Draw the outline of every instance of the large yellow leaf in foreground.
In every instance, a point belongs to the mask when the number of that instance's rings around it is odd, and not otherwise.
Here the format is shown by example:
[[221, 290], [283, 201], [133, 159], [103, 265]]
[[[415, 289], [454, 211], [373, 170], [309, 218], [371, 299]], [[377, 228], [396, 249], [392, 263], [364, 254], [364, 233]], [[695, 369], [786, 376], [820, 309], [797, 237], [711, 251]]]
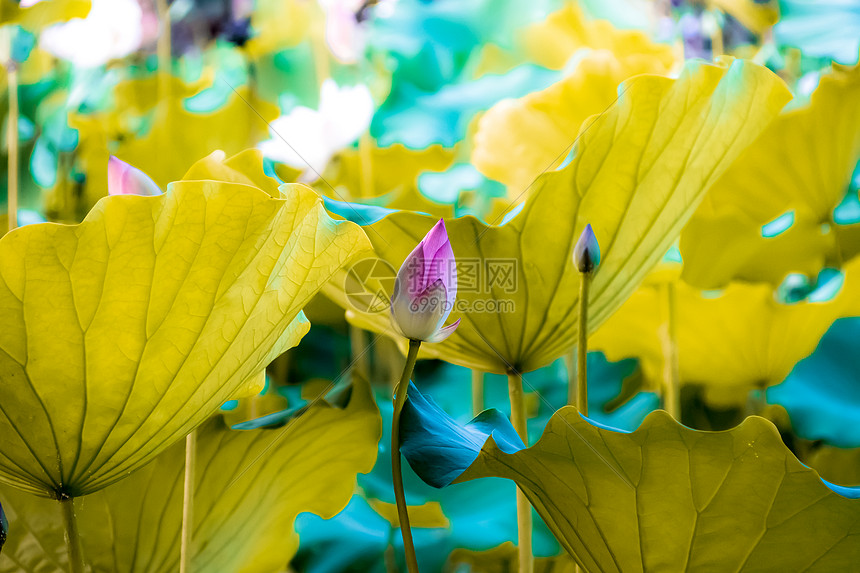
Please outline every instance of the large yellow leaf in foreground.
[[[849, 235], [849, 229], [858, 227], [835, 224], [834, 210], [843, 198], [860, 155], [860, 70], [860, 66], [851, 69], [836, 67], [831, 74], [823, 77], [808, 106], [784, 113], [742, 154], [717, 182], [682, 234], [680, 246], [684, 260], [684, 280], [702, 288], [719, 288], [733, 279], [778, 283], [791, 271], [815, 274], [826, 264], [837, 265], [860, 252], [860, 241]], [[785, 231], [773, 237], [762, 237], [762, 226], [793, 210], [793, 224]]]
[[308, 327], [300, 310], [339, 267], [366, 248], [366, 238], [355, 225], [333, 222], [325, 213], [315, 192], [300, 185], [284, 185], [281, 200], [250, 186], [213, 181], [175, 181], [166, 194], [157, 197], [117, 196], [102, 199], [80, 225], [40, 224], [17, 229], [0, 239], [0, 470], [0, 480], [45, 497], [78, 496], [91, 493], [121, 479], [193, 429], [232, 397], [248, 389], [247, 381], [275, 357], [297, 343]]
[[[354, 491], [356, 474], [370, 472], [376, 459], [381, 428], [379, 416], [368, 384], [356, 384], [345, 408], [334, 407], [324, 401], [313, 404], [282, 428], [241, 432], [228, 430], [217, 416], [198, 429], [192, 568], [196, 573], [269, 573], [282, 570], [299, 546], [292, 524], [299, 512], [311, 512], [328, 519], [344, 508]], [[129, 478], [75, 503], [86, 562], [94, 573], [170, 573], [178, 570], [185, 454], [184, 442], [177, 443]], [[65, 573], [68, 569], [60, 505], [55, 501], [42, 499], [7, 488], [0, 495], [4, 507], [11, 520], [12, 533], [0, 559], [0, 573]]]
[[[677, 81], [652, 75], [634, 78], [616, 106], [600, 117], [579, 141], [574, 159], [563, 169], [542, 176], [521, 212], [504, 225], [489, 226], [470, 216], [445, 221], [454, 253], [460, 264], [458, 300], [450, 321], [461, 318], [463, 323], [447, 341], [422, 346], [426, 354], [490, 372], [503, 373], [512, 368], [524, 372], [546, 365], [577, 344], [577, 296], [580, 279], [571, 262], [572, 247], [587, 223], [592, 225], [604, 255], [590, 291], [590, 328], [595, 329], [622, 304], [670, 246], [710, 185], [742, 150], [759, 135], [790, 97], [784, 84], [766, 69], [738, 60], [729, 67], [690, 63]], [[431, 217], [409, 212], [395, 212], [367, 226], [368, 234], [378, 255], [396, 269], [436, 221]], [[355, 306], [342, 279], [326, 286], [327, 293], [352, 312], [353, 321], [375, 331], [391, 332], [387, 311], [371, 313]], [[354, 214], [346, 207], [340, 213], [348, 217]]]

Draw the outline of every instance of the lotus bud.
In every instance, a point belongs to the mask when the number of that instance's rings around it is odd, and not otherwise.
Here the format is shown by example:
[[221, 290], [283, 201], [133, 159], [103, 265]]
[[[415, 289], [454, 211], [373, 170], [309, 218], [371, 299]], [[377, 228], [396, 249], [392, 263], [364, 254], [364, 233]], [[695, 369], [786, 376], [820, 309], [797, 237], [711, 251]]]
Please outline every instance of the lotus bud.
[[142, 171], [111, 155], [108, 162], [108, 191], [109, 195], [133, 195], [152, 196], [161, 195], [162, 191], [154, 181]]
[[448, 326], [443, 326], [453, 308], [456, 299], [457, 285], [457, 278], [454, 255], [447, 234], [444, 223], [441, 219], [430, 231], [406, 259], [397, 274], [391, 302], [391, 322], [396, 331], [408, 339], [430, 342], [439, 342], [447, 338], [459, 325], [460, 319]]
[[589, 223], [583, 231], [574, 248], [573, 255], [573, 261], [574, 265], [580, 273], [590, 273], [600, 264], [600, 250], [598, 242], [590, 224]]

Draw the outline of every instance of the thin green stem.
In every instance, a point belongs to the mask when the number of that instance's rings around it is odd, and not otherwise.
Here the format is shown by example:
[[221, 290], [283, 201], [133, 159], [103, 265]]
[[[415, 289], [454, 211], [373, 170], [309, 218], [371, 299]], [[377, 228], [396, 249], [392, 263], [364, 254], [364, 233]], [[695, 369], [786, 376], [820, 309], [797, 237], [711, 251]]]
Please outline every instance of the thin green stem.
[[564, 356], [565, 367], [567, 372], [568, 384], [568, 390], [567, 405], [575, 405], [577, 398], [577, 386], [576, 382], [577, 376], [577, 351], [578, 347], [574, 347], [569, 353]]
[[8, 154], [8, 167], [7, 204], [8, 230], [11, 231], [17, 227], [18, 193], [18, 164], [19, 160], [18, 145], [18, 124], [19, 108], [17, 64], [10, 60], [7, 64], [7, 79], [9, 102], [7, 134]]
[[186, 438], [186, 450], [182, 523], [180, 555], [180, 573], [189, 573], [191, 569], [192, 552], [191, 548], [193, 533], [193, 516], [195, 481], [195, 471], [197, 451], [197, 434], [195, 428]]
[[65, 536], [68, 554], [69, 564], [69, 569], [71, 573], [84, 573], [84, 562], [81, 542], [78, 530], [73, 498], [69, 497], [65, 497], [59, 500], [62, 510], [65, 527]]
[[588, 312], [588, 292], [591, 275], [590, 273], [580, 273], [580, 285], [578, 305], [578, 326], [576, 404], [577, 409], [586, 417], [588, 413], [587, 372], [587, 339], [588, 333], [587, 324]]
[[410, 340], [405, 366], [398, 385], [395, 390], [395, 395], [391, 434], [391, 448], [393, 480], [397, 511], [404, 545], [405, 558], [409, 573], [419, 573], [418, 564], [411, 532], [402, 476], [399, 429], [401, 412], [406, 400], [410, 379], [414, 368], [421, 342], [420, 340]]
[[[518, 545], [519, 551], [519, 573], [532, 573], [534, 569], [534, 561], [532, 553], [532, 520], [531, 505], [522, 490], [518, 486], [517, 493]], [[525, 405], [523, 392], [522, 373], [515, 371], [508, 371], [508, 384], [511, 409], [511, 423], [525, 444], [528, 445], [528, 438]]]
[[471, 392], [473, 416], [477, 416], [484, 408], [484, 373], [481, 371], [476, 369], [472, 369], [471, 374]]
[[665, 319], [665, 331], [663, 339], [664, 373], [665, 390], [664, 401], [664, 408], [674, 419], [681, 421], [680, 382], [679, 363], [677, 345], [677, 333], [675, 303], [675, 286], [671, 283], [664, 285], [666, 310]]
[[373, 164], [372, 151], [373, 142], [368, 131], [359, 138], [358, 147], [360, 163], [360, 175], [359, 188], [362, 199], [368, 199], [374, 196]]
[[367, 338], [364, 330], [351, 324], [348, 327], [349, 331], [350, 345], [353, 364], [353, 372], [359, 376], [366, 380], [370, 380], [370, 366], [367, 348]]

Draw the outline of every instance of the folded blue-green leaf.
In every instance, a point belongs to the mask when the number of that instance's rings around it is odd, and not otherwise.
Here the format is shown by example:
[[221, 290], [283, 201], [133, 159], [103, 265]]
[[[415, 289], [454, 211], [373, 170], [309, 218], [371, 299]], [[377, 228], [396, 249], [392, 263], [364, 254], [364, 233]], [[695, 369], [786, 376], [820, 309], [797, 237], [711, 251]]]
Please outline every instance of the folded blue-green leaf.
[[784, 382], [767, 390], [767, 401], [784, 406], [790, 417], [793, 431], [801, 438], [809, 440], [820, 440], [841, 448], [860, 448], [860, 424], [856, 423], [860, 415], [860, 333], [860, 318], [852, 317], [837, 320], [822, 338], [814, 353], [796, 365]]
[[432, 399], [426, 397], [418, 391], [414, 384], [410, 384], [409, 397], [402, 414], [400, 436], [402, 445], [401, 450], [416, 473], [429, 484], [439, 488], [447, 486], [460, 476], [477, 458], [489, 435], [493, 435], [500, 449], [511, 454], [523, 449], [524, 443], [504, 416], [496, 409], [487, 409], [465, 425], [460, 425], [441, 410]]
[[8, 522], [5, 514], [2, 507], [2, 504], [0, 504], [0, 549], [1, 551], [6, 540], [8, 528]]
[[[484, 414], [473, 424], [463, 429], [412, 388], [402, 424], [403, 452], [412, 467], [429, 483], [443, 485], [487, 477], [503, 477], [515, 481], [568, 552], [585, 571], [851, 571], [860, 558], [860, 489], [836, 486], [821, 479], [816, 472], [799, 462], [782, 442], [773, 424], [754, 416], [730, 431], [702, 432], [683, 427], [662, 410], [650, 414], [636, 431], [627, 433], [593, 424], [571, 407], [562, 408], [550, 420], [541, 439], [532, 448], [513, 447], [510, 424], [497, 414]], [[478, 450], [481, 435], [489, 436]]]

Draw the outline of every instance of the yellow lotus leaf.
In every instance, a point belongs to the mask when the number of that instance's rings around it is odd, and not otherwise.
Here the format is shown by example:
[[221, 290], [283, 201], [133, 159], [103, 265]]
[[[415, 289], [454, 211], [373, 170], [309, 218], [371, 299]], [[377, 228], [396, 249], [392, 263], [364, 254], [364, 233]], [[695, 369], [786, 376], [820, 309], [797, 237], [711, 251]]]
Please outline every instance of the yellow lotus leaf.
[[127, 115], [131, 112], [138, 115], [147, 113], [158, 105], [160, 97], [166, 93], [171, 97], [188, 98], [211, 86], [215, 80], [215, 72], [213, 68], [206, 67], [199, 78], [189, 83], [176, 76], [169, 74], [156, 73], [142, 78], [137, 78], [118, 83], [113, 89], [114, 107], [118, 115], [123, 116]]
[[619, 60], [638, 60], [638, 66], [649, 65], [645, 62], [652, 61], [651, 66], [660, 66], [667, 70], [671, 68], [682, 60], [682, 55], [669, 45], [654, 43], [645, 33], [635, 30], [623, 30], [615, 28], [610, 22], [603, 20], [592, 20], [586, 17], [577, 2], [567, 1], [561, 9], [549, 15], [544, 21], [530, 25], [523, 30], [521, 41], [528, 57], [543, 66], [552, 69], [562, 69], [575, 52], [583, 48], [610, 51]]
[[[179, 89], [159, 105], [152, 108], [151, 125], [143, 135], [137, 135], [141, 118], [130, 117], [121, 110], [95, 115], [70, 114], [69, 124], [80, 132], [78, 151], [80, 168], [86, 172], [86, 192], [88, 203], [92, 204], [107, 193], [107, 162], [110, 148], [112, 154], [147, 173], [162, 189], [171, 181], [179, 180], [192, 164], [220, 148], [228, 157], [254, 145], [267, 137], [268, 129], [266, 122], [275, 119], [279, 113], [277, 106], [250, 96], [247, 86], [240, 86], [224, 105], [209, 113], [189, 112], [185, 107], [185, 96], [188, 92]], [[142, 89], [150, 90], [155, 84], [142, 79]], [[121, 85], [117, 88], [121, 94], [133, 88]]]
[[306, 38], [311, 27], [314, 4], [301, 0], [256, 0], [251, 19], [251, 25], [255, 32], [254, 36], [246, 43], [245, 50], [253, 57], [258, 57], [296, 46]]
[[419, 174], [426, 171], [440, 172], [445, 170], [454, 162], [455, 150], [437, 145], [418, 150], [412, 150], [401, 144], [397, 144], [387, 147], [379, 147], [368, 145], [367, 149], [347, 149], [339, 153], [329, 164], [322, 177], [336, 190], [319, 181], [316, 186], [320, 192], [335, 199], [348, 200], [370, 199], [393, 192], [405, 186], [416, 186]]
[[[381, 430], [379, 415], [367, 383], [354, 387], [348, 404], [342, 409], [319, 401], [283, 428], [242, 432], [229, 430], [217, 416], [199, 428], [194, 511], [192, 570], [198, 573], [268, 573], [281, 570], [296, 552], [299, 543], [293, 525], [299, 512], [311, 512], [329, 519], [344, 508], [355, 490], [356, 474], [370, 472], [376, 459]], [[126, 479], [75, 503], [85, 560], [94, 573], [170, 573], [178, 571], [185, 454], [184, 442], [179, 442]], [[14, 528], [0, 558], [0, 573], [67, 573], [68, 565], [59, 504], [4, 487], [0, 498]]]
[[753, 0], [713, 0], [713, 5], [719, 8], [732, 16], [736, 19], [748, 29], [757, 34], [761, 34], [776, 23], [779, 18], [778, 2], [775, 0], [765, 0], [764, 2]]
[[263, 160], [262, 153], [255, 149], [248, 149], [228, 158], [224, 152], [220, 150], [214, 152], [193, 164], [185, 174], [183, 180], [204, 180], [208, 179], [243, 184], [259, 188], [273, 197], [280, 197], [279, 183], [275, 179], [265, 174], [263, 167]]
[[571, 74], [546, 89], [529, 94], [521, 98], [503, 100], [492, 107], [479, 119], [471, 161], [482, 174], [507, 185], [509, 199], [515, 201], [524, 195], [530, 185], [541, 173], [559, 166], [572, 146], [585, 120], [606, 110], [617, 99], [619, 83], [632, 76], [644, 73], [665, 73], [670, 70], [659, 60], [652, 58], [621, 60], [610, 52], [602, 50], [588, 53], [579, 62]]
[[75, 18], [85, 18], [89, 13], [91, 6], [91, 0], [55, 0], [48, 2], [41, 2], [28, 7], [21, 7], [17, 0], [0, 0], [0, 25], [16, 24], [35, 32], [46, 26]]
[[[591, 224], [604, 254], [590, 290], [590, 327], [595, 329], [617, 310], [671, 245], [708, 188], [739, 153], [760, 134], [790, 97], [783, 83], [765, 68], [737, 60], [729, 67], [690, 62], [677, 81], [658, 76], [641, 76], [631, 81], [623, 97], [588, 130], [577, 144], [575, 157], [563, 169], [543, 175], [521, 210], [502, 225], [489, 226], [470, 216], [445, 221], [458, 269], [458, 301], [449, 320], [463, 319], [458, 329], [443, 343], [422, 345], [424, 354], [488, 372], [503, 373], [513, 368], [525, 372], [547, 365], [577, 344], [577, 304], [579, 277], [570, 260], [573, 246], [587, 224]], [[392, 212], [365, 227], [379, 257], [395, 270], [435, 223], [435, 218], [411, 212]], [[364, 328], [391, 334], [387, 308], [370, 310], [356, 295], [355, 283], [340, 277], [326, 285], [324, 292], [350, 311], [348, 318]], [[387, 301], [393, 281], [372, 286], [368, 290]], [[361, 220], [356, 207], [340, 206], [337, 214]]]
[[[834, 222], [834, 209], [844, 197], [860, 153], [860, 67], [846, 68], [836, 67], [832, 73], [823, 77], [808, 106], [784, 113], [742, 154], [716, 183], [682, 234], [680, 247], [684, 261], [684, 280], [701, 288], [718, 288], [733, 280], [765, 280], [777, 284], [790, 272], [816, 273], [825, 264], [837, 265], [860, 252], [860, 242], [849, 240], [842, 246], [843, 231], [853, 226]], [[788, 230], [768, 232], [766, 226], [784, 216], [790, 217]]]
[[46, 497], [77, 496], [92, 493], [128, 475], [203, 422], [226, 401], [243, 392], [269, 362], [299, 340], [309, 327], [300, 311], [335, 270], [366, 250], [368, 241], [355, 225], [334, 222], [326, 215], [316, 192], [299, 185], [286, 185], [280, 200], [250, 186], [214, 181], [181, 181], [172, 183], [166, 194], [154, 197], [114, 196], [101, 200], [80, 225], [39, 224], [18, 228], [0, 239], [0, 401], [0, 481]]
[[655, 282], [646, 281], [589, 340], [589, 349], [603, 351], [610, 360], [634, 357], [639, 359], [645, 376], [657, 387], [664, 381], [669, 312], [673, 313], [675, 350], [677, 354], [680, 383], [704, 385], [712, 397], [744, 395], [754, 388], [761, 388], [782, 382], [796, 364], [814, 351], [820, 339], [837, 318], [855, 313], [857, 293], [860, 289], [860, 259], [850, 265], [841, 289], [832, 300], [820, 302], [805, 301], [789, 304], [778, 302], [770, 284], [730, 283], [721, 294], [704, 293], [680, 280]]

